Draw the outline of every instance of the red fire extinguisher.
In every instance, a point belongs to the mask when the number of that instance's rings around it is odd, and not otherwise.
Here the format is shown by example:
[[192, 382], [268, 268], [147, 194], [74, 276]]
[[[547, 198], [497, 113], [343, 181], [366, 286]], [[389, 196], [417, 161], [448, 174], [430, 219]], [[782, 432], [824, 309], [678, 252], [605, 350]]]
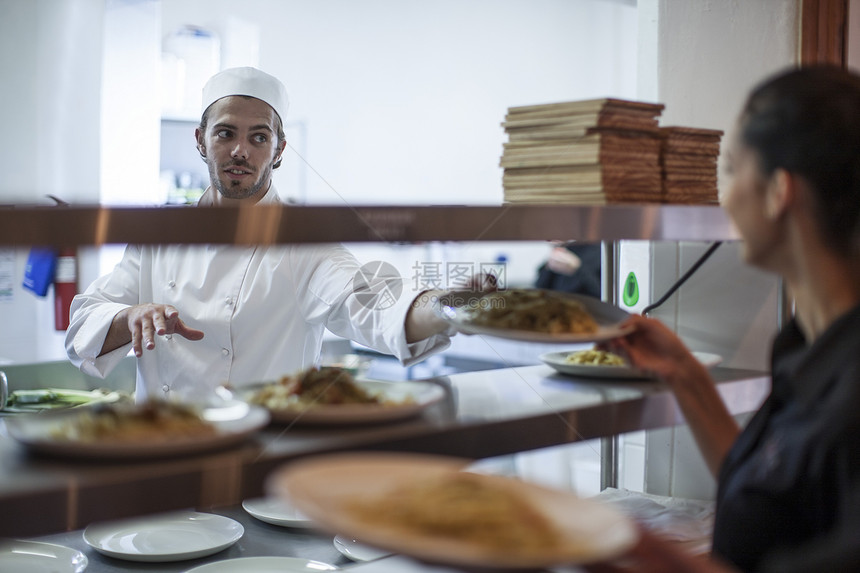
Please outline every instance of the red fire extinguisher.
[[73, 298], [77, 293], [77, 267], [76, 250], [72, 248], [62, 248], [58, 254], [54, 280], [55, 302], [55, 330], [62, 331], [68, 328], [70, 320], [70, 306]]

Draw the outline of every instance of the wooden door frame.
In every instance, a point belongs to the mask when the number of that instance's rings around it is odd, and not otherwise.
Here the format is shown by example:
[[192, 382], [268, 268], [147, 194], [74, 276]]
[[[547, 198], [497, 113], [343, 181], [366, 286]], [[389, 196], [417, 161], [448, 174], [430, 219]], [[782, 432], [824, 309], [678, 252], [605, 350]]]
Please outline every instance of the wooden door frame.
[[846, 68], [846, 62], [848, 25], [848, 0], [800, 0], [800, 25], [799, 60], [800, 67], [818, 64], [831, 64]]

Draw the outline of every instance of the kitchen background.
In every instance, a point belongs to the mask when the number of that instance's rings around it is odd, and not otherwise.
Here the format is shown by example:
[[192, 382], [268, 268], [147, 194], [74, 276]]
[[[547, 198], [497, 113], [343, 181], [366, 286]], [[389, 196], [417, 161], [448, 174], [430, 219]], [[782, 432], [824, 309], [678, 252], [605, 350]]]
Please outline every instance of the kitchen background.
[[[292, 152], [274, 180], [283, 198], [300, 203], [347, 204], [498, 204], [502, 199], [500, 157], [504, 135], [500, 123], [509, 106], [609, 96], [665, 103], [661, 124], [723, 129], [731, 138], [733, 121], [749, 88], [767, 74], [796, 62], [798, 1], [674, 0], [361, 0], [247, 0], [240, 4], [219, 0], [0, 0], [0, 65], [7, 167], [0, 181], [0, 204], [49, 204], [48, 193], [75, 204], [146, 205], [183, 202], [198, 195], [205, 172], [192, 147], [200, 86], [213, 71], [236, 65], [256, 65], [284, 80], [292, 101], [285, 127]], [[727, 366], [766, 369], [769, 343], [777, 326], [779, 284], [738, 262], [737, 245], [725, 245], [657, 315], [675, 327], [693, 349], [721, 354]], [[623, 436], [619, 486], [661, 494], [708, 499], [714, 487], [684, 427]], [[52, 293], [41, 299], [20, 288], [27, 249], [0, 249], [0, 361], [19, 363], [64, 360], [63, 333], [54, 330]], [[506, 261], [508, 285], [530, 284], [550, 247], [545, 243], [479, 243], [350, 246], [362, 260], [386, 259], [408, 277], [418, 261]], [[516, 456], [521, 473], [588, 493], [595, 491], [600, 452], [594, 443]], [[706, 249], [703, 243], [627, 243], [621, 264], [642, 266], [644, 288], [656, 299]], [[513, 364], [535, 362], [540, 348], [458, 336], [448, 355], [504, 357]], [[122, 245], [78, 251], [79, 284], [83, 287], [117, 261]], [[445, 366], [433, 361], [420, 375]]]

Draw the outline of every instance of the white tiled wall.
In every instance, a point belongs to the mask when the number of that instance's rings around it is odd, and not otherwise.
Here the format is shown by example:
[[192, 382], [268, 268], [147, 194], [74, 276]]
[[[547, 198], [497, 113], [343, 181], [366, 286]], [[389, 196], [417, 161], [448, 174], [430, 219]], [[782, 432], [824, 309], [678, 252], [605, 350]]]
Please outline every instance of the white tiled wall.
[[[489, 466], [502, 473], [508, 473], [533, 482], [559, 489], [572, 491], [583, 497], [597, 495], [601, 490], [601, 461], [603, 454], [599, 440], [587, 441], [520, 453], [488, 461]], [[621, 435], [620, 444], [621, 449], [618, 487], [634, 491], [644, 491], [645, 461], [645, 432]]]
[[514, 474], [523, 479], [553, 488], [572, 491], [583, 497], [590, 497], [600, 492], [601, 453], [599, 439], [521, 453], [511, 456], [513, 463], [511, 467]]
[[634, 491], [644, 491], [646, 459], [646, 432], [634, 432], [620, 436], [619, 444], [620, 452], [619, 451], [618, 487]]

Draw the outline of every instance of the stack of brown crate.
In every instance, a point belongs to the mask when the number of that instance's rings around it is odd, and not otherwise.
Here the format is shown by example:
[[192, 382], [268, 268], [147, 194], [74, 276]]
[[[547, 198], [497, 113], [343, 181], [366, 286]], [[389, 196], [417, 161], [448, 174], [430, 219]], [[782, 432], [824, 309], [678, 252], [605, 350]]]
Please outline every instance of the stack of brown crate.
[[627, 202], [660, 202], [662, 194], [662, 176], [660, 162], [661, 140], [659, 136], [658, 118], [664, 105], [605, 98], [601, 99], [515, 107], [510, 108], [503, 124], [509, 140], [505, 145], [500, 164], [504, 169], [503, 182], [505, 202], [541, 202], [595, 204]]
[[663, 172], [663, 187], [664, 203], [714, 203], [718, 202], [717, 167], [722, 131], [687, 127], [661, 127], [660, 131], [662, 146], [661, 160]]

